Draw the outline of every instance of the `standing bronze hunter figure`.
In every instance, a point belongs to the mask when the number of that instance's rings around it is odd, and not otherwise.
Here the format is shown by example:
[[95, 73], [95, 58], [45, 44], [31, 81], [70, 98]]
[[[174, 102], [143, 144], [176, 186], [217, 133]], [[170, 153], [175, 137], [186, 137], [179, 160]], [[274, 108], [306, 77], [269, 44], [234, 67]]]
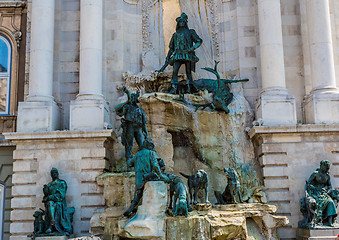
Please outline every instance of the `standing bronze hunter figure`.
[[177, 25], [176, 28], [176, 32], [172, 36], [169, 46], [169, 51], [167, 55], [165, 63], [159, 71], [159, 72], [163, 72], [165, 68], [169, 65], [173, 66], [173, 71], [172, 78], [171, 82], [172, 86], [168, 93], [174, 94], [178, 93], [178, 73], [181, 66], [183, 64], [185, 65], [187, 78], [186, 85], [187, 83], [187, 92], [191, 94], [192, 86], [192, 71], [196, 72], [195, 71], [195, 64], [200, 60], [195, 54], [195, 50], [202, 44], [202, 40], [193, 29], [188, 29], [188, 18], [186, 14], [182, 13], [180, 17], [176, 18]]

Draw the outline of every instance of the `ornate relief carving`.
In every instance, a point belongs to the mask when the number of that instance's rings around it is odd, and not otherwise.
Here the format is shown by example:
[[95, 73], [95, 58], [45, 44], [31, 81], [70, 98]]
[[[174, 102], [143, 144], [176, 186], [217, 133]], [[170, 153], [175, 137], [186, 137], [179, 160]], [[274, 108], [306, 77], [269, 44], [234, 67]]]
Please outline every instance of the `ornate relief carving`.
[[219, 28], [219, 22], [217, 16], [217, 12], [219, 1], [217, 0], [207, 0], [207, 5], [210, 10], [211, 14], [210, 22], [213, 45], [215, 53], [216, 60], [219, 61], [220, 55], [220, 49], [219, 42], [220, 42], [218, 30]]
[[[161, 0], [142, 0], [142, 25], [143, 47], [143, 52], [146, 53], [154, 49], [151, 38], [151, 31], [150, 29], [151, 25], [150, 21], [150, 17], [153, 13], [152, 9], [157, 2], [161, 3]], [[212, 36], [213, 46], [215, 50], [215, 54], [217, 59], [219, 59], [220, 53], [219, 40], [218, 28], [219, 30], [219, 22], [217, 16], [217, 10], [220, 4], [220, 0], [207, 0], [206, 3], [211, 12], [210, 19], [211, 32]], [[138, 0], [123, 0], [131, 4], [138, 2]]]
[[24, 7], [25, 9], [26, 3], [23, 1], [7, 1], [1, 2], [0, 0], [0, 29], [5, 33], [9, 35], [15, 41], [18, 48], [20, 47], [20, 42], [22, 38], [22, 32], [20, 31], [21, 17]]
[[156, 3], [157, 3], [161, 0], [142, 0], [142, 26], [143, 46], [143, 52], [146, 53], [154, 49], [153, 46], [152, 42], [150, 38], [151, 34], [150, 26], [150, 17], [152, 13], [150, 11]]
[[16, 31], [14, 34], [14, 35], [17, 45], [18, 49], [20, 47], [20, 43], [22, 38], [22, 32], [20, 31]]

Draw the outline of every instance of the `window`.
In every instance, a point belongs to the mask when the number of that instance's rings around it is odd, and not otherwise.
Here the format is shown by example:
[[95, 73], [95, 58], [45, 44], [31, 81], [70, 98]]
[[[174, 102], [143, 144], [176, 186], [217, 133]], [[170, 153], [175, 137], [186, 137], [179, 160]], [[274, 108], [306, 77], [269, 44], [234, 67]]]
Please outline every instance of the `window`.
[[4, 35], [0, 34], [0, 115], [9, 115], [10, 105], [10, 97], [11, 75], [11, 60], [12, 56], [11, 54], [12, 50], [11, 45], [9, 41]]
[[5, 184], [1, 182], [0, 183], [0, 239], [3, 239], [3, 235], [4, 229], [3, 230], [4, 224], [4, 220], [5, 204]]

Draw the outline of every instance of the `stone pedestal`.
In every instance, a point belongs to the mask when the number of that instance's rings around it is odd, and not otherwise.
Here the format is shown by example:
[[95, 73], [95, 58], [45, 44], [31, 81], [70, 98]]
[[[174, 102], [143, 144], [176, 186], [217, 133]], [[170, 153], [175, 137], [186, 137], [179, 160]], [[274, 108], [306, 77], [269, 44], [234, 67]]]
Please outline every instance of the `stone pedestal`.
[[[68, 237], [66, 236], [46, 236], [42, 237], [36, 237], [35, 240], [68, 240]], [[31, 237], [27, 237], [26, 240], [31, 240]]]
[[165, 213], [167, 206], [167, 184], [163, 182], [159, 181], [153, 181], [146, 183], [144, 192], [143, 196], [142, 205], [139, 206], [136, 215], [131, 219], [127, 223], [124, 227], [124, 229], [128, 235], [132, 238], [141, 239], [165, 239]]
[[337, 237], [339, 233], [339, 229], [338, 228], [328, 229], [300, 229], [299, 227], [298, 232], [298, 240], [333, 240]]
[[84, 131], [78, 132], [66, 131], [62, 131], [31, 133], [4, 133], [6, 139], [12, 141], [16, 146], [13, 156], [12, 194], [11, 205], [13, 209], [11, 212], [11, 222], [10, 226], [11, 240], [24, 240], [28, 233], [33, 232], [34, 220], [33, 216], [34, 211], [40, 208], [45, 208], [42, 202], [43, 194], [43, 186], [51, 181], [50, 171], [53, 166], [59, 170], [59, 177], [67, 182], [68, 189], [66, 195], [67, 205], [70, 207], [75, 207], [75, 213], [73, 217], [74, 236], [87, 234], [89, 230], [89, 221], [92, 215], [99, 209], [105, 207], [105, 201], [102, 187], [96, 183], [96, 177], [102, 174], [105, 169], [109, 168], [110, 148], [109, 142], [112, 141], [112, 131], [106, 130], [99, 131]]
[[70, 110], [70, 130], [100, 130], [106, 128], [110, 121], [109, 118], [109, 108], [104, 99], [79, 99], [71, 101]]
[[306, 98], [304, 104], [306, 120], [306, 123], [325, 124], [339, 124], [339, 93], [336, 92], [330, 93], [318, 93], [320, 94], [315, 93], [311, 95]]
[[305, 181], [309, 178], [313, 171], [319, 167], [320, 160], [327, 159], [331, 162], [330, 174], [331, 172], [331, 181], [333, 188], [339, 188], [339, 177], [337, 173], [339, 170], [339, 160], [338, 156], [339, 144], [339, 125], [298, 125], [296, 126], [288, 126], [270, 127], [266, 126], [262, 127], [253, 127], [249, 134], [253, 142], [258, 159], [261, 165], [268, 202], [277, 205], [277, 214], [288, 216], [290, 223], [290, 227], [282, 227], [279, 231], [280, 237], [284, 239], [293, 238], [297, 237], [298, 222], [301, 220], [300, 205], [300, 199], [305, 197]]
[[296, 125], [297, 121], [296, 114], [296, 105], [295, 98], [291, 95], [287, 94], [287, 92], [282, 91], [277, 92], [276, 90], [271, 92], [265, 92], [261, 94], [260, 99], [257, 105], [257, 119], [261, 118], [263, 121], [263, 125], [269, 126], [272, 125]]
[[56, 130], [60, 129], [60, 110], [56, 103], [52, 101], [44, 101], [20, 102], [18, 107], [17, 130], [19, 132], [44, 132]]

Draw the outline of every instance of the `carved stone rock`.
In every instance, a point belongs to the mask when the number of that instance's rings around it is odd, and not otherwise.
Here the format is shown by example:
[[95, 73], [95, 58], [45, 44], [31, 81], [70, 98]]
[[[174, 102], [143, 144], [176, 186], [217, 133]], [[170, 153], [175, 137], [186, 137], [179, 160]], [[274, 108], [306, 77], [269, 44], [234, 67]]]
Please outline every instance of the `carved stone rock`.
[[142, 203], [143, 204], [139, 206], [136, 215], [131, 219], [130, 219], [124, 227], [127, 236], [131, 238], [142, 239], [165, 239], [165, 214], [167, 206], [167, 186], [164, 182], [160, 181], [152, 181], [146, 183]]

